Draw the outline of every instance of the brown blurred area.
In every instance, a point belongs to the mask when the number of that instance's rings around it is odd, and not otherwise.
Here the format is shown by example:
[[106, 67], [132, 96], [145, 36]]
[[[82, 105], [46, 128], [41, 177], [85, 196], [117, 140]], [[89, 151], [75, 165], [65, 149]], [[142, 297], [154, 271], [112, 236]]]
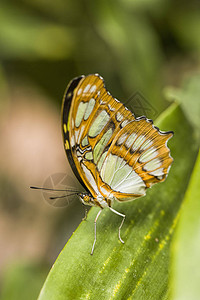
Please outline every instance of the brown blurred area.
[[[78, 200], [73, 200], [67, 205], [53, 205], [43, 197], [42, 191], [30, 190], [29, 186], [43, 186], [47, 177], [57, 173], [67, 174], [72, 181], [69, 185], [77, 184], [66, 157], [62, 139], [60, 110], [64, 90], [71, 79], [82, 74], [98, 73], [104, 77], [107, 89], [123, 103], [137, 92], [145, 98], [145, 102], [140, 104], [150, 103], [158, 115], [168, 106], [163, 89], [171, 85], [179, 87], [188, 75], [200, 73], [200, 6], [198, 1], [158, 0], [132, 1], [127, 0], [91, 1], [39, 1], [27, 0], [7, 1], [3, 0], [0, 4], [0, 271], [0, 299], [26, 299], [25, 287], [29, 286], [29, 299], [36, 299], [43, 282], [51, 266], [84, 215], [84, 210]], [[147, 117], [154, 118], [151, 109]], [[133, 111], [134, 105], [130, 105]], [[17, 290], [19, 294], [12, 292]]]
[[41, 191], [31, 190], [29, 186], [43, 186], [46, 178], [59, 172], [73, 176], [70, 167], [66, 158], [62, 140], [61, 126], [60, 122], [60, 108], [53, 103], [38, 87], [30, 82], [25, 84], [17, 80], [10, 83], [7, 87], [7, 91], [3, 94], [0, 127], [0, 137], [1, 141], [0, 154], [0, 185], [1, 189], [0, 200], [0, 267], [2, 277], [6, 271], [7, 267], [18, 262], [30, 262], [34, 264], [40, 262], [45, 264], [47, 271], [72, 233], [78, 225], [84, 215], [84, 210], [77, 200], [64, 207], [54, 206], [44, 198]]

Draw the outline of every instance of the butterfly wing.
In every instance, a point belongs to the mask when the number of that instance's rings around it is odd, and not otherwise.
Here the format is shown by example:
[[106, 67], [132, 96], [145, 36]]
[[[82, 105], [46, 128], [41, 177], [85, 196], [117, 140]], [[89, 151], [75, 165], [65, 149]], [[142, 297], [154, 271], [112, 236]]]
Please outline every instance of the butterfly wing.
[[82, 186], [86, 189], [87, 189], [76, 167], [74, 160], [69, 137], [69, 114], [72, 101], [74, 95], [74, 91], [78, 84], [84, 76], [79, 76], [81, 77], [74, 78], [69, 84], [64, 95], [62, 106], [62, 129], [63, 134], [64, 146], [68, 160], [74, 173]]
[[114, 138], [112, 143], [107, 152], [104, 161], [100, 170], [99, 169], [100, 176], [108, 185], [113, 190], [112, 195], [120, 201], [124, 201], [133, 200], [133, 198], [144, 196], [147, 188], [151, 187], [155, 183], [164, 181], [169, 171], [170, 166], [173, 160], [170, 155], [170, 151], [167, 145], [167, 141], [173, 136], [173, 132], [161, 132], [157, 127], [153, 126], [152, 121], [145, 118], [144, 116], [136, 119], [128, 124], [122, 129], [118, 133]]
[[95, 199], [99, 194], [106, 198], [115, 198], [121, 201], [133, 200], [135, 198], [145, 195], [145, 190], [153, 184], [164, 180], [167, 174], [172, 161], [166, 142], [172, 136], [172, 132], [162, 132], [152, 125], [152, 121], [145, 118], [146, 117], [137, 118], [121, 103], [117, 99], [113, 98], [105, 88], [103, 78], [96, 74], [77, 78], [71, 82], [67, 90], [63, 103], [63, 128], [65, 147], [67, 155], [74, 172], [79, 180], [90, 192]]

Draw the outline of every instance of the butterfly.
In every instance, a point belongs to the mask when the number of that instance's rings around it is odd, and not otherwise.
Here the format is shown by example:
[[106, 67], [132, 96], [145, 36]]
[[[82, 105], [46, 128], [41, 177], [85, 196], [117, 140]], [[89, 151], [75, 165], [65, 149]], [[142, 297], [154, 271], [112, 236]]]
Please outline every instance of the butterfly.
[[79, 198], [83, 204], [91, 206], [96, 206], [100, 208], [95, 220], [95, 236], [91, 254], [93, 254], [94, 248], [96, 241], [96, 224], [99, 216], [103, 209], [107, 207], [113, 212], [122, 217], [122, 221], [119, 227], [119, 240], [124, 243], [121, 237], [120, 231], [125, 219], [125, 215], [117, 211], [112, 207], [115, 200], [121, 202], [134, 200], [145, 195], [148, 188], [159, 182], [163, 182], [166, 178], [173, 160], [170, 154], [170, 150], [167, 146], [167, 142], [173, 135], [172, 131], [165, 132], [161, 131], [154, 125], [152, 120], [148, 119], [144, 116], [136, 118], [134, 114], [106, 90], [103, 78], [98, 73], [86, 76], [81, 76], [73, 79], [69, 84], [64, 95], [62, 106], [62, 127], [65, 150], [70, 164], [73, 171], [79, 181], [86, 191], [78, 193]]

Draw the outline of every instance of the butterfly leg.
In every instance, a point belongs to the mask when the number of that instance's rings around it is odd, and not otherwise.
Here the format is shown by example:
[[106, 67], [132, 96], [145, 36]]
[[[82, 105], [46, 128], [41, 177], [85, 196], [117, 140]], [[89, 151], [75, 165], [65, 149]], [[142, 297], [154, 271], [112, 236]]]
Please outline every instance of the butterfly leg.
[[112, 208], [110, 207], [109, 207], [111, 211], [120, 216], [123, 218], [121, 223], [119, 227], [119, 233], [118, 234], [120, 235], [118, 235], [120, 242], [124, 244], [124, 241], [122, 240], [120, 232], [123, 225], [125, 219], [125, 215], [121, 213], [120, 213]]
[[88, 211], [85, 205], [83, 203], [84, 211], [85, 215], [84, 216], [82, 219], [82, 221], [85, 221], [87, 219]]
[[95, 236], [92, 248], [91, 253], [92, 256], [93, 254], [96, 241], [96, 225], [98, 218], [102, 211], [102, 208], [98, 213], [95, 219], [94, 223], [95, 227], [94, 226], [95, 232]]

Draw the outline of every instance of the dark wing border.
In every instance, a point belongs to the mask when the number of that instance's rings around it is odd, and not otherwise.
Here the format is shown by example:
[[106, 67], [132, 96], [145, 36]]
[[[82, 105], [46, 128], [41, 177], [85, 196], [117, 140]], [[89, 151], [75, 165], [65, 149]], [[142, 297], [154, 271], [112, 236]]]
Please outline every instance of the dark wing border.
[[67, 131], [65, 132], [63, 128], [64, 124], [66, 124], [67, 126], [68, 122], [69, 114], [71, 105], [74, 94], [74, 89], [78, 86], [79, 82], [86, 76], [81, 76], [74, 78], [68, 85], [63, 98], [62, 108], [61, 115], [62, 120], [61, 120], [63, 136], [64, 144], [65, 145], [65, 141], [67, 140], [71, 148], [67, 149], [66, 149], [64, 145], [65, 150], [69, 163], [72, 169], [72, 170], [80, 183], [84, 188], [86, 190], [88, 190], [86, 186], [81, 178], [80, 174], [79, 174], [74, 161], [69, 138], [69, 132], [67, 127]]

